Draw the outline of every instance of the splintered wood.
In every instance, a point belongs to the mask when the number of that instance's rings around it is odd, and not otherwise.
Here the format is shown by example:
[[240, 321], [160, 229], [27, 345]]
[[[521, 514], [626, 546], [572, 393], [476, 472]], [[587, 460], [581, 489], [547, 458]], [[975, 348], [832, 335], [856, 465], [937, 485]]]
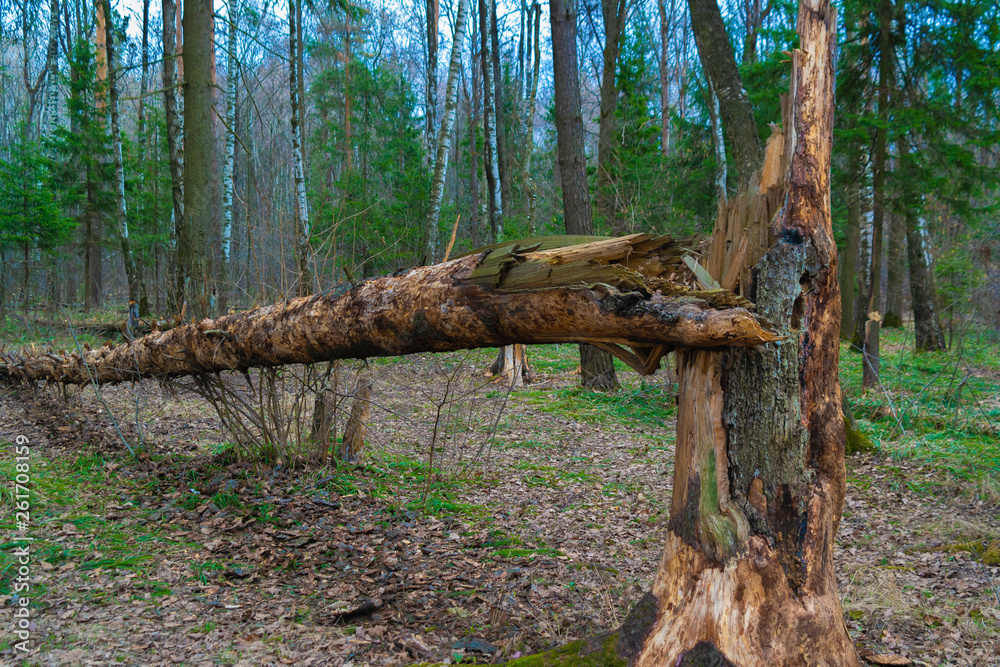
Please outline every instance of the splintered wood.
[[[788, 161], [785, 136], [781, 127], [772, 126], [772, 133], [767, 142], [764, 168], [754, 176], [748, 187], [731, 200], [720, 200], [716, 223], [708, 250], [704, 257], [704, 268], [722, 289], [734, 291], [745, 298], [749, 295], [751, 277], [750, 270], [773, 243], [777, 232], [776, 215], [781, 209], [785, 191], [785, 177]], [[787, 102], [784, 96], [782, 102], [783, 111], [787, 109]]]

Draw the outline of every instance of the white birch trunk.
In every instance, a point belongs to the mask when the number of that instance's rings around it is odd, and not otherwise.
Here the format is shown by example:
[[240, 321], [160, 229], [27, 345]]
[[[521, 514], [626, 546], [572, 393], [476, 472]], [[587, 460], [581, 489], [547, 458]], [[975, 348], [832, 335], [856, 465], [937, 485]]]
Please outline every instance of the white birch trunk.
[[296, 0], [289, 0], [290, 47], [289, 78], [291, 109], [291, 119], [293, 174], [296, 230], [298, 247], [299, 279], [299, 295], [307, 294], [311, 290], [310, 251], [310, 225], [306, 193], [304, 155], [301, 124], [301, 101], [299, 95], [299, 65], [302, 52], [301, 48], [297, 16], [301, 16]]
[[533, 38], [529, 36], [534, 49], [531, 55], [533, 71], [526, 74], [530, 79], [530, 91], [528, 97], [526, 120], [526, 138], [527, 142], [524, 175], [527, 188], [529, 202], [528, 215], [528, 224], [532, 234], [536, 233], [535, 217], [537, 193], [537, 189], [531, 175], [531, 168], [534, 145], [534, 125], [540, 68], [540, 46], [539, 42], [541, 10], [540, 3], [536, 0], [529, 10], [534, 18], [534, 31]]
[[233, 210], [235, 130], [237, 77], [238, 66], [236, 48], [236, 31], [239, 17], [238, 0], [228, 0], [227, 76], [225, 155], [223, 169], [223, 209], [222, 254], [224, 263], [228, 265], [230, 258], [231, 237]]
[[720, 114], [720, 107], [719, 100], [713, 85], [709, 80], [708, 85], [710, 97], [710, 116], [714, 150], [717, 163], [716, 174], [716, 188], [718, 199], [724, 202], [727, 198], [726, 188], [727, 178], [727, 165], [723, 129]]
[[49, 37], [46, 60], [46, 84], [43, 105], [43, 117], [42, 132], [44, 136], [52, 137], [58, 127], [58, 104], [59, 100], [58, 63], [59, 0], [50, 0]]
[[113, 14], [109, 0], [103, 0], [103, 7], [106, 15], [104, 23], [108, 90], [108, 101], [107, 110], [112, 142], [112, 154], [115, 178], [116, 222], [117, 231], [127, 278], [130, 301], [138, 301], [139, 295], [138, 280], [134, 258], [130, 247], [125, 188], [118, 94], [118, 78], [116, 68], [117, 60], [114, 39]]
[[496, 118], [494, 105], [492, 100], [493, 76], [493, 70], [489, 31], [491, 24], [491, 0], [479, 3], [484, 16], [480, 19], [481, 29], [484, 92], [484, 130], [493, 129], [485, 132], [485, 138], [489, 145], [490, 162], [485, 166], [490, 170], [490, 178], [486, 178], [487, 186], [492, 182], [492, 190], [489, 194], [488, 201], [495, 204], [495, 210], [490, 210], [490, 220], [496, 220], [495, 229], [491, 230], [493, 232], [491, 242], [500, 242], [504, 240], [502, 224], [502, 208], [496, 138]]
[[461, 56], [468, 10], [469, 0], [460, 0], [453, 37], [447, 82], [444, 114], [438, 133], [436, 145], [434, 169], [431, 188], [430, 208], [427, 219], [425, 232], [426, 240], [425, 252], [428, 263], [434, 263], [437, 250], [440, 213], [444, 191], [444, 183], [450, 150], [451, 136], [456, 114], [458, 89], [457, 82], [461, 64]]
[[659, 64], [661, 115], [661, 154], [665, 156], [669, 155], [670, 137], [670, 115], [669, 92], [668, 60], [668, 50], [671, 22], [673, 18], [673, 0], [671, 2], [669, 19], [666, 6], [666, 0], [657, 0], [660, 22], [660, 41]]

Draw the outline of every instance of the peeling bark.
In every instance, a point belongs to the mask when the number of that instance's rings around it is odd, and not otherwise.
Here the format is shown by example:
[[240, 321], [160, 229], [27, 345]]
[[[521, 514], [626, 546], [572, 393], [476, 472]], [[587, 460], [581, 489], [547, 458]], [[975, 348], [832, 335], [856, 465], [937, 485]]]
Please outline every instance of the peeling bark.
[[[705, 265], [710, 275], [724, 285], [738, 278], [740, 289], [786, 339], [753, 350], [678, 351], [679, 409], [674, 491], [667, 543], [651, 592], [660, 612], [634, 663], [640, 666], [685, 665], [858, 665], [844, 622], [833, 569], [833, 545], [844, 497], [844, 430], [837, 371], [840, 305], [829, 199], [829, 179], [832, 138], [834, 13], [827, 0], [807, 0], [799, 5], [799, 31], [803, 47], [792, 55], [792, 83], [785, 125], [784, 160], [778, 160], [776, 139], [759, 181], [723, 208]], [[784, 181], [769, 187], [772, 160], [787, 164]]]
[[170, 377], [300, 363], [501, 346], [519, 343], [594, 342], [668, 351], [675, 345], [710, 348], [731, 345], [753, 346], [776, 338], [765, 321], [739, 305], [743, 302], [728, 291], [697, 292], [683, 286], [676, 276], [679, 244], [640, 235], [545, 251], [520, 250], [513, 244], [397, 275], [371, 280], [347, 291], [337, 290], [154, 333], [130, 343], [88, 351], [81, 355], [34, 350], [2, 354], [0, 380], [47, 381], [71, 384], [124, 382], [144, 377]]

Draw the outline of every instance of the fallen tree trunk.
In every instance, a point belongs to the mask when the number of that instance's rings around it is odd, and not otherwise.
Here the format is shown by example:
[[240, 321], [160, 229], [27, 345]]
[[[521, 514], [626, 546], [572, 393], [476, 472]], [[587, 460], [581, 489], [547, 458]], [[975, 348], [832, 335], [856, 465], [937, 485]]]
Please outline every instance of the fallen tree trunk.
[[748, 303], [726, 290], [693, 291], [684, 285], [683, 246], [668, 237], [653, 238], [642, 234], [550, 250], [520, 247], [515, 244], [369, 281], [348, 290], [334, 291], [156, 332], [130, 343], [65, 355], [37, 350], [0, 353], [0, 380], [74, 384], [119, 382], [343, 359], [389, 356], [530, 343], [587, 342], [633, 347], [635, 354], [619, 349], [620, 355], [643, 360], [636, 368], [646, 368], [675, 345], [687, 347], [753, 346], [778, 339], [766, 321], [749, 311]]

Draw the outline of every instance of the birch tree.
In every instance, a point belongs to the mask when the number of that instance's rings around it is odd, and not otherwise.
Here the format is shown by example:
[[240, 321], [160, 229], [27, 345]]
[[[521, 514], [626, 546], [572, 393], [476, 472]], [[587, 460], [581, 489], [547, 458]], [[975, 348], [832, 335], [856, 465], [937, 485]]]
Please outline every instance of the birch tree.
[[[163, 19], [162, 34], [163, 63], [161, 72], [164, 95], [164, 110], [171, 184], [173, 232], [173, 243], [177, 246], [179, 233], [184, 227], [184, 200], [183, 181], [184, 155], [183, 98], [181, 94], [182, 81], [180, 77], [177, 25], [176, 17], [178, 8], [175, 0], [162, 0], [161, 6]], [[173, 293], [172, 308], [178, 315], [183, 308], [184, 296], [184, 272], [174, 256], [174, 283], [171, 287]]]
[[430, 203], [425, 232], [426, 242], [424, 251], [427, 263], [434, 263], [437, 257], [438, 233], [441, 207], [444, 193], [445, 179], [451, 147], [452, 130], [455, 122], [457, 107], [458, 79], [461, 69], [462, 46], [464, 42], [469, 0], [459, 0], [458, 8], [452, 41], [452, 46], [446, 88], [444, 113], [435, 144], [435, 158], [432, 178]]
[[289, 89], [291, 105], [292, 167], [294, 194], [294, 214], [296, 237], [296, 256], [298, 265], [297, 292], [300, 296], [310, 293], [312, 286], [311, 249], [310, 239], [311, 233], [305, 181], [305, 167], [302, 128], [302, 109], [303, 101], [300, 97], [300, 78], [302, 74], [303, 52], [301, 41], [301, 0], [289, 0]]
[[493, 67], [491, 53], [490, 24], [490, 0], [479, 0], [480, 63], [483, 82], [483, 106], [484, 162], [487, 190], [486, 200], [490, 225], [489, 243], [500, 241], [503, 237], [501, 193], [498, 172], [497, 155], [494, 122], [496, 118], [491, 87], [493, 78]]
[[108, 116], [111, 133], [115, 183], [115, 226], [127, 277], [129, 301], [144, 305], [148, 312], [148, 300], [145, 289], [137, 269], [129, 233], [125, 192], [125, 180], [122, 149], [122, 142], [118, 93], [118, 81], [114, 23], [110, 0], [102, 0], [106, 19], [104, 23], [107, 70], [108, 98]]
[[231, 241], [233, 218], [234, 171], [236, 117], [237, 87], [239, 67], [237, 56], [237, 42], [236, 38], [239, 19], [239, 9], [238, 0], [229, 0], [227, 12], [228, 25], [227, 44], [227, 76], [224, 156], [222, 184], [223, 188], [222, 199], [222, 223], [220, 281], [224, 296], [228, 293]]

